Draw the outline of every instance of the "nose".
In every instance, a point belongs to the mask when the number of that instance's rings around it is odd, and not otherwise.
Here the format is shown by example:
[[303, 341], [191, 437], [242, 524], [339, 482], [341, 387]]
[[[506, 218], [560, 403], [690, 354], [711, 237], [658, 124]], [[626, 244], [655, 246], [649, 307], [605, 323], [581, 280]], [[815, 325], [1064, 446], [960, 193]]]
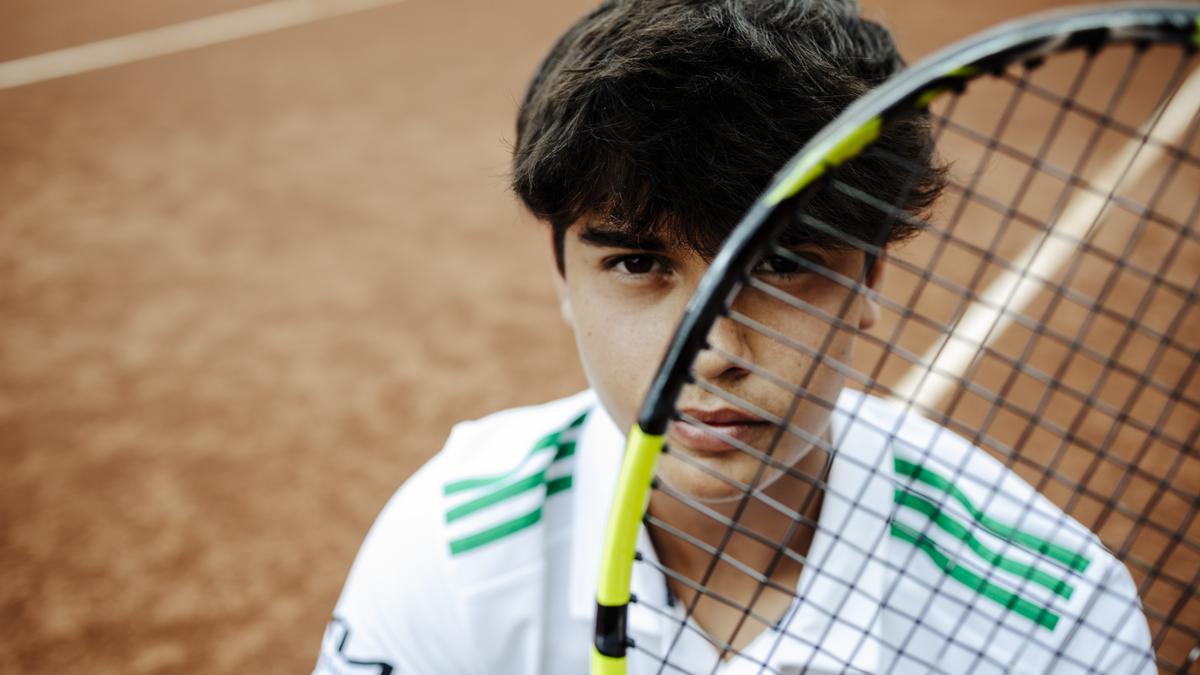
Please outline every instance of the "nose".
[[740, 379], [751, 372], [742, 364], [750, 361], [751, 354], [747, 334], [750, 329], [727, 317], [718, 317], [710, 329], [707, 338], [708, 347], [700, 351], [693, 364], [693, 371], [697, 377], [710, 381]]

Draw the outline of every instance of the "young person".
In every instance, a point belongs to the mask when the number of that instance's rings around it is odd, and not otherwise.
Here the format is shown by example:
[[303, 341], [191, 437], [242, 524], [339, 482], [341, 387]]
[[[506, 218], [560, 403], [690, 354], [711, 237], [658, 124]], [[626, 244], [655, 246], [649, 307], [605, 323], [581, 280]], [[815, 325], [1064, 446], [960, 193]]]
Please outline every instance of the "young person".
[[[518, 116], [512, 183], [525, 205], [550, 227], [564, 317], [573, 329], [590, 391], [544, 405], [512, 410], [455, 426], [444, 449], [406, 482], [380, 515], [358, 555], [323, 641], [316, 673], [574, 673], [588, 671], [598, 560], [605, 518], [627, 431], [685, 304], [725, 236], [789, 155], [849, 104], [902, 66], [887, 29], [860, 17], [852, 0], [646, 0], [605, 3], [569, 28], [535, 74]], [[775, 458], [821, 478], [825, 489], [780, 474], [767, 477], [762, 493], [819, 526], [794, 528], [773, 510], [752, 508], [741, 520], [761, 532], [788, 533], [794, 556], [771, 565], [771, 550], [746, 540], [730, 544], [733, 556], [791, 593], [759, 592], [760, 580], [732, 568], [719, 567], [707, 585], [771, 621], [742, 623], [742, 612], [706, 598], [695, 604], [689, 631], [678, 631], [692, 588], [643, 564], [635, 572], [630, 630], [639, 647], [631, 657], [631, 672], [658, 672], [653, 655], [678, 638], [689, 670], [732, 672], [998, 672], [1012, 665], [1037, 672], [1154, 672], [1149, 636], [1129, 574], [1092, 536], [987, 455], [926, 421], [844, 387], [842, 376], [825, 368], [808, 384], [816, 399], [836, 404], [803, 406], [789, 418], [818, 442], [783, 444]], [[1063, 588], [1033, 589], [1050, 609], [1031, 613], [1001, 582], [972, 583], [921, 553], [919, 530], [894, 515], [893, 494], [900, 480], [948, 483], [943, 489], [1054, 541], [1022, 554], [1031, 568], [1058, 565], [1073, 591], [1062, 601]], [[707, 468], [747, 484], [758, 462], [732, 450], [724, 435], [758, 446], [767, 429], [746, 412], [696, 394], [681, 406], [701, 424], [674, 423], [667, 442], [694, 462], [663, 458], [658, 480], [721, 513], [739, 495]], [[726, 355], [748, 353], [769, 361], [771, 345], [723, 319], [709, 338], [715, 348], [694, 364], [699, 377], [726, 385], [767, 409], [785, 404]], [[871, 328], [878, 313], [869, 297], [770, 257], [754, 272], [862, 331]], [[883, 283], [882, 265], [858, 250], [812, 237], [795, 245], [796, 253], [872, 288]], [[709, 556], [679, 539], [642, 535], [641, 556], [698, 580]], [[703, 541], [719, 536], [690, 509], [656, 492], [649, 513]], [[915, 122], [884, 141], [905, 156], [919, 157], [930, 142], [927, 129]], [[829, 330], [810, 313], [774, 315], [814, 343]], [[941, 180], [933, 165], [908, 205], [917, 212], [935, 199]], [[855, 331], [840, 331], [826, 348], [842, 361], [853, 351]], [[861, 239], [873, 240], [870, 221], [841, 218]], [[1014, 502], [991, 503], [989, 486], [1002, 483]], [[883, 172], [871, 177], [876, 190], [903, 190]], [[707, 635], [739, 652], [714, 649]], [[959, 470], [941, 473], [931, 457]], [[1070, 561], [1052, 559], [1058, 550], [1072, 551]], [[659, 616], [646, 608], [673, 608]]]

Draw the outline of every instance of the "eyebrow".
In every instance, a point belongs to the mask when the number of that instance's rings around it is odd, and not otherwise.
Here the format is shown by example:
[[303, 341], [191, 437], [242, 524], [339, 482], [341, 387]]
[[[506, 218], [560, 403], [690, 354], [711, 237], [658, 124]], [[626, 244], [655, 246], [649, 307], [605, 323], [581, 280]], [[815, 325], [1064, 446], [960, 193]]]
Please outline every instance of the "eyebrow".
[[594, 225], [586, 225], [579, 235], [580, 241], [590, 245], [601, 247], [631, 249], [652, 252], [665, 252], [668, 248], [661, 239], [652, 235], [643, 235], [616, 229], [608, 229]]

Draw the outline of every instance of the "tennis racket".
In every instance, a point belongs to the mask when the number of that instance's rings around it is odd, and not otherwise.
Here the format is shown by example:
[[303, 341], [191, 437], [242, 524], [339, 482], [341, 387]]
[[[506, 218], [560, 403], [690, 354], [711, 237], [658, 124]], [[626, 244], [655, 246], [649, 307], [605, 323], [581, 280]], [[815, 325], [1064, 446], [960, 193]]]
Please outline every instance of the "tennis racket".
[[[1023, 672], [1188, 671], [1200, 658], [1200, 377], [1200, 219], [1200, 5], [1110, 7], [1049, 14], [1003, 25], [936, 54], [855, 102], [784, 166], [723, 245], [687, 308], [630, 434], [609, 516], [597, 595], [592, 673]], [[901, 125], [927, 125], [930, 148], [901, 147], [889, 140]], [[877, 191], [880, 172], [900, 178], [901, 190]]]

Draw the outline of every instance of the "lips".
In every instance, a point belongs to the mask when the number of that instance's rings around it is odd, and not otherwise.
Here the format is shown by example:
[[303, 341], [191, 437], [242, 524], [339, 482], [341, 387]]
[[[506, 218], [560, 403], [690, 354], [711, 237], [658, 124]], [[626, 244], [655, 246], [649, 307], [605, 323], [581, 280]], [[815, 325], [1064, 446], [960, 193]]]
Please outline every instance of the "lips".
[[706, 453], [722, 453], [736, 450], [735, 446], [717, 434], [746, 444], [754, 436], [770, 424], [743, 411], [730, 408], [713, 410], [684, 409], [680, 411], [684, 416], [695, 420], [705, 426], [682, 420], [673, 421], [669, 432], [687, 448]]

